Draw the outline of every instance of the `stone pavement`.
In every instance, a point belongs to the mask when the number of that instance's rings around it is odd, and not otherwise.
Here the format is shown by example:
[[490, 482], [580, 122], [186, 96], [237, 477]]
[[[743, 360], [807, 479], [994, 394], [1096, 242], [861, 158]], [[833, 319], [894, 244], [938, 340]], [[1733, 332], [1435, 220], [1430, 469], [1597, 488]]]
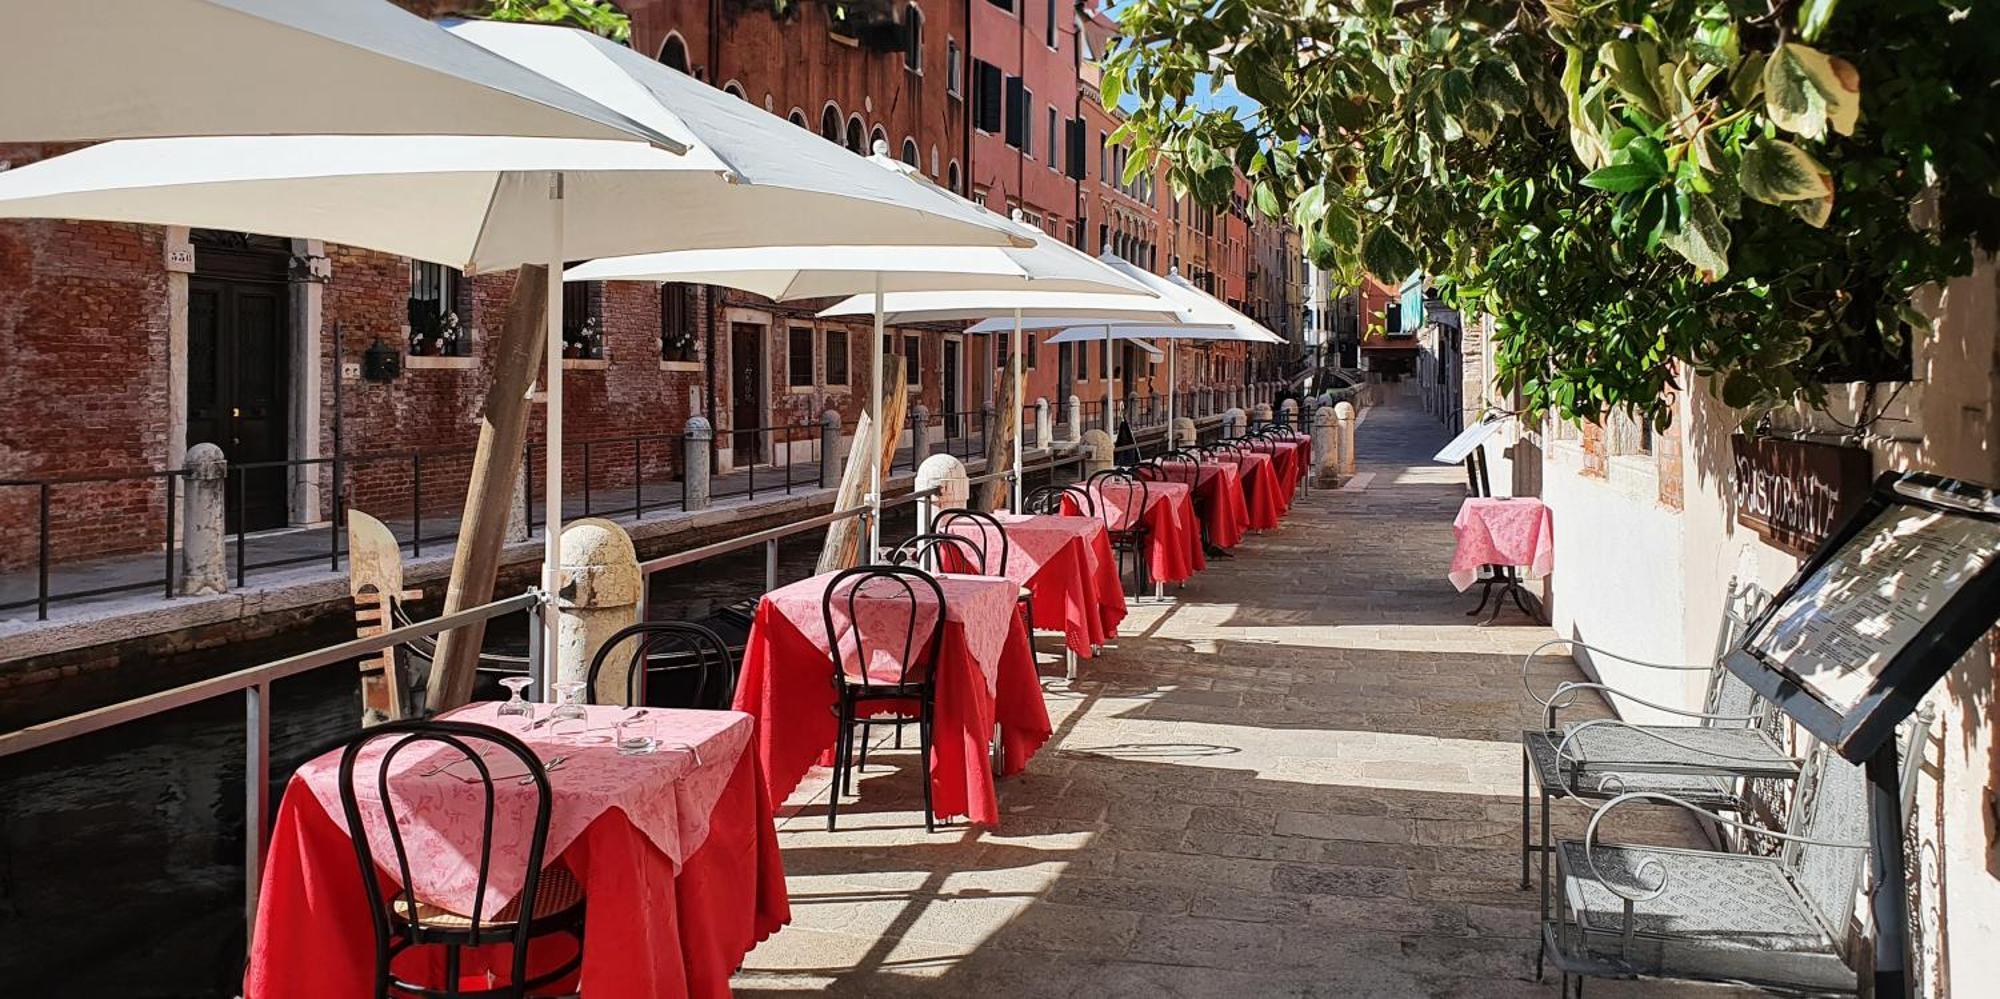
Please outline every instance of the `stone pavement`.
[[[1520, 683], [1522, 656], [1553, 633], [1509, 608], [1491, 628], [1465, 616], [1474, 601], [1444, 580], [1463, 473], [1427, 461], [1446, 436], [1412, 401], [1372, 409], [1358, 434], [1365, 489], [1317, 490], [1302, 498], [1280, 529], [1250, 539], [1166, 602], [1136, 604], [1119, 641], [1066, 685], [1052, 639], [1042, 642], [1044, 683], [1057, 734], [1022, 774], [1001, 784], [1002, 827], [922, 830], [911, 752], [876, 751], [835, 833], [824, 832], [824, 778], [799, 790], [780, 829], [795, 921], [752, 953], [734, 983], [739, 994], [1062, 996], [1188, 996], [1555, 997], [1555, 981], [1534, 982], [1535, 895], [1518, 887], [1519, 731], [1535, 719]], [[1661, 997], [1728, 993], [1675, 985], [1592, 982], [1592, 995]], [[1692, 826], [1633, 810], [1638, 822], [1613, 831], [1668, 842], [1692, 838]], [[1531, 671], [1541, 688], [1581, 675], [1565, 657], [1546, 658]], [[1586, 812], [1560, 812], [1557, 833], [1579, 836]]]

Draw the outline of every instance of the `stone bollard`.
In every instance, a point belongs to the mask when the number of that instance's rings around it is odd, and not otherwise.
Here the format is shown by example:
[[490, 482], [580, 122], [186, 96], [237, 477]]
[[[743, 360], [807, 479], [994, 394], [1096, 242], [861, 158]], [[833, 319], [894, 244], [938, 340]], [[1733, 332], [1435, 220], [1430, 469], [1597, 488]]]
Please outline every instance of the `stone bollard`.
[[981, 410], [981, 421], [979, 429], [982, 442], [998, 430], [997, 415], [997, 408], [991, 400], [982, 403]]
[[1079, 396], [1071, 394], [1067, 402], [1067, 424], [1070, 434], [1070, 441], [1075, 442], [1080, 441], [1083, 430], [1083, 407]]
[[838, 488], [843, 469], [840, 444], [841, 438], [841, 418], [837, 411], [829, 409], [822, 414], [821, 423], [820, 468], [820, 484], [822, 488]]
[[927, 407], [918, 403], [910, 409], [910, 430], [912, 437], [911, 445], [913, 453], [912, 464], [920, 467], [930, 454], [929, 421], [930, 414]]
[[1175, 419], [1173, 428], [1176, 447], [1185, 448], [1195, 446], [1198, 440], [1195, 421], [1191, 417], [1180, 416]]
[[711, 424], [702, 416], [698, 414], [689, 418], [684, 429], [684, 459], [683, 474], [684, 508], [688, 510], [704, 509], [709, 506], [711, 489], [711, 443], [714, 436]]
[[1271, 423], [1273, 419], [1272, 407], [1267, 403], [1257, 403], [1252, 412], [1252, 418], [1256, 425], [1265, 425]]
[[1235, 438], [1243, 435], [1246, 431], [1245, 420], [1245, 412], [1240, 408], [1232, 407], [1223, 413], [1221, 433], [1223, 438]]
[[1053, 440], [1053, 433], [1050, 402], [1045, 397], [1037, 397], [1036, 404], [1034, 447], [1046, 451], [1051, 447]]
[[1339, 439], [1338, 443], [1339, 463], [1339, 474], [1344, 477], [1353, 476], [1355, 469], [1355, 410], [1351, 403], [1344, 401], [1334, 406], [1334, 415], [1339, 424]]
[[963, 508], [967, 505], [969, 494], [968, 474], [962, 461], [947, 452], [927, 457], [917, 468], [914, 489], [919, 492], [934, 488], [938, 489], [937, 496], [919, 501], [917, 515], [917, 533], [930, 533], [933, 516], [937, 510]]
[[225, 593], [229, 589], [225, 518], [228, 464], [222, 450], [214, 443], [202, 443], [189, 448], [184, 461], [185, 477], [182, 519], [183, 529], [179, 591], [184, 597]]
[[1142, 424], [1145, 414], [1141, 412], [1139, 396], [1134, 392], [1126, 395], [1123, 401], [1120, 417], [1136, 427]]
[[[586, 681], [593, 657], [613, 633], [637, 622], [643, 582], [634, 546], [624, 529], [603, 518], [586, 518], [566, 525], [560, 538], [560, 567], [554, 603], [558, 617], [556, 678], [565, 681]], [[596, 704], [626, 704], [631, 648], [609, 656], [593, 690]]]
[[1279, 426], [1289, 429], [1295, 429], [1301, 426], [1299, 419], [1299, 405], [1297, 400], [1288, 398], [1281, 403], [1278, 413]]
[[1084, 471], [1086, 476], [1113, 467], [1115, 460], [1115, 442], [1110, 433], [1100, 428], [1093, 428], [1084, 432], [1080, 441], [1085, 453]]
[[1313, 412], [1311, 432], [1312, 442], [1311, 474], [1313, 482], [1328, 485], [1338, 484], [1340, 466], [1339, 429], [1333, 409], [1321, 406]]

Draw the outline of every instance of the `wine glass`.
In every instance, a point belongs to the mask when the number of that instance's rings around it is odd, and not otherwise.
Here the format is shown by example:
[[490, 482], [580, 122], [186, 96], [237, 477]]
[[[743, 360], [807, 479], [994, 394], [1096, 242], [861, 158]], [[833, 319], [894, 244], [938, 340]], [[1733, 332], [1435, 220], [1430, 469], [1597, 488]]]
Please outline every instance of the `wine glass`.
[[587, 722], [587, 714], [583, 702], [583, 693], [587, 685], [583, 680], [564, 680], [554, 684], [558, 703], [549, 716], [549, 724], [552, 732], [563, 723], [568, 721]]
[[524, 676], [511, 676], [500, 679], [501, 685], [510, 691], [511, 697], [499, 706], [495, 714], [500, 717], [520, 716], [525, 720], [532, 720], [533, 705], [524, 698], [524, 691], [532, 682], [531, 678]]

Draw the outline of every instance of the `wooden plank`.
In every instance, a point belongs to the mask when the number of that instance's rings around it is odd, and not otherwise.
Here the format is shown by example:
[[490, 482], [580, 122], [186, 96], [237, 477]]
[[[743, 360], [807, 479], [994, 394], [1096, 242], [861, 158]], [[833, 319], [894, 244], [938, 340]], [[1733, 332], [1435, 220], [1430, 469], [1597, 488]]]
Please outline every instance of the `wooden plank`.
[[[877, 435], [875, 422], [867, 412], [860, 417], [835, 498], [834, 511], [854, 510], [863, 506], [871, 483], [866, 455], [877, 455], [884, 487], [889, 480], [907, 410], [907, 392], [904, 388], [903, 358], [890, 354], [883, 358], [884, 409], [886, 433]], [[817, 567], [820, 574], [852, 567], [858, 563], [868, 535], [864, 518], [850, 518], [830, 526]]]
[[[997, 427], [990, 428], [987, 436], [985, 472], [990, 474], [1004, 472], [1013, 467], [1015, 454], [1014, 441], [1020, 432], [1021, 408], [1015, 389], [1015, 381], [1010, 370], [1000, 381], [998, 394]], [[983, 482], [979, 510], [994, 511], [1008, 507], [1011, 502], [1011, 484], [1002, 477]]]

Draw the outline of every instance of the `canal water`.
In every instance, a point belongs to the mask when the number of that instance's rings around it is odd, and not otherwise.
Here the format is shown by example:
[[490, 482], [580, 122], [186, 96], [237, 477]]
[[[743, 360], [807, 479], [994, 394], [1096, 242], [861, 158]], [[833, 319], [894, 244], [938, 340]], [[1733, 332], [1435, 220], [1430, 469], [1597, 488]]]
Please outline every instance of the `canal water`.
[[[243, 899], [244, 704], [233, 695], [0, 760], [0, 983], [0, 994], [78, 999], [226, 999], [239, 995], [245, 950]], [[341, 641], [353, 635], [350, 626], [336, 619], [317, 629], [193, 653], [106, 675], [86, 675], [10, 692], [0, 704], [0, 732]], [[359, 694], [352, 665], [334, 665], [274, 684], [270, 748], [274, 806], [293, 769], [358, 728]], [[697, 620], [763, 591], [764, 551], [759, 547], [655, 576], [648, 600], [649, 620]], [[811, 532], [784, 540], [780, 547], [780, 582], [812, 574], [822, 536]], [[489, 624], [487, 649], [519, 655], [525, 649], [527, 620], [519, 615]], [[887, 517], [885, 536], [908, 536], [914, 513], [906, 506]]]

